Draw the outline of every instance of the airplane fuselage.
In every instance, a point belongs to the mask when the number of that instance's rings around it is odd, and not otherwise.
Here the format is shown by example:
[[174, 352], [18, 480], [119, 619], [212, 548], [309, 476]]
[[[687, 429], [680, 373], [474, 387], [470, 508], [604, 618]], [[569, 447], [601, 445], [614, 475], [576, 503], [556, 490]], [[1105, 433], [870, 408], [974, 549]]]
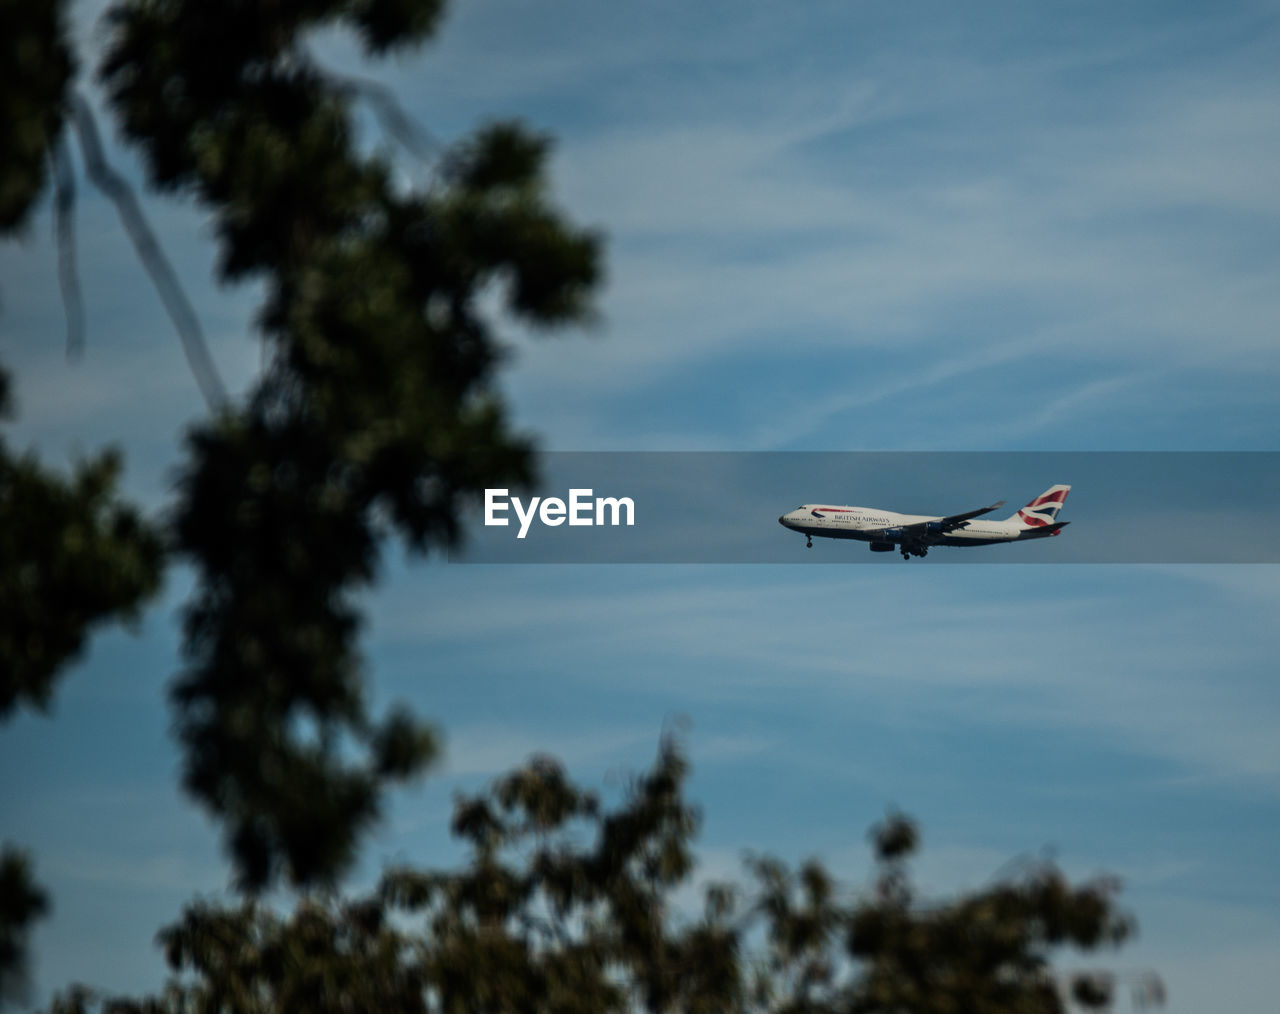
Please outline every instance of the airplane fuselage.
[[[941, 524], [945, 519], [939, 516], [912, 515], [866, 507], [813, 504], [802, 506], [781, 516], [778, 520], [784, 527], [811, 537], [850, 539], [873, 543], [891, 544], [903, 541], [895, 530], [923, 524], [927, 533], [929, 523]], [[1026, 531], [1017, 521], [967, 520], [949, 532], [930, 533], [929, 544], [934, 545], [973, 546], [1043, 537], [1053, 533], [1043, 529]]]

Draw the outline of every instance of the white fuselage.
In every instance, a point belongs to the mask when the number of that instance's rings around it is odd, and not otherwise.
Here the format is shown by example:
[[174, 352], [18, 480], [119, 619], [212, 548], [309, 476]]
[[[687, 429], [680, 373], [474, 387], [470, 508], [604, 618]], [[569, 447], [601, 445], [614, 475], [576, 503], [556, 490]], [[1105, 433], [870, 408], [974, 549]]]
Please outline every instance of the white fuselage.
[[[799, 507], [779, 517], [779, 522], [785, 527], [809, 536], [887, 543], [902, 540], [894, 530], [910, 526], [943, 521], [941, 516], [910, 515], [868, 507], [811, 504]], [[995, 521], [974, 519], [966, 521], [948, 532], [935, 534], [930, 541], [936, 545], [963, 546], [984, 545], [1036, 537], [1043, 533], [1027, 530], [1016, 520]]]

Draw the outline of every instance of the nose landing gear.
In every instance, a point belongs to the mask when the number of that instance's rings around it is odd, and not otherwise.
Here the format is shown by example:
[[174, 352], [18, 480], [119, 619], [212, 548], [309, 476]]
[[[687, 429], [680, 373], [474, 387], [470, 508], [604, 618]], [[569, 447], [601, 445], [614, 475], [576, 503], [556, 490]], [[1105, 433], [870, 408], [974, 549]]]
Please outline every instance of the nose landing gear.
[[806, 536], [806, 548], [812, 548], [812, 541], [810, 536]]

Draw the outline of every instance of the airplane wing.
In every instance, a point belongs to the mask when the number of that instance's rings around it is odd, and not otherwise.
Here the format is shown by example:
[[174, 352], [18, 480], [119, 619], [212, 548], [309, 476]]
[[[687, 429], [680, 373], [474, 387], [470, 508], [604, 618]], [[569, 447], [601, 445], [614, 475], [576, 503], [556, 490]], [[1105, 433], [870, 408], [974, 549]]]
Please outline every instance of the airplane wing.
[[[998, 509], [1004, 505], [1006, 501], [1002, 500], [989, 506], [955, 515], [941, 519], [941, 532], [949, 532], [959, 527], [965, 522], [973, 518], [987, 514]], [[921, 525], [909, 526], [914, 529], [923, 526]], [[922, 525], [930, 524], [926, 522]]]
[[973, 518], [989, 513], [1003, 506], [1006, 502], [1002, 500], [989, 506], [934, 520], [899, 526], [891, 526], [877, 530], [911, 538], [926, 538], [932, 535], [945, 534], [954, 530]]

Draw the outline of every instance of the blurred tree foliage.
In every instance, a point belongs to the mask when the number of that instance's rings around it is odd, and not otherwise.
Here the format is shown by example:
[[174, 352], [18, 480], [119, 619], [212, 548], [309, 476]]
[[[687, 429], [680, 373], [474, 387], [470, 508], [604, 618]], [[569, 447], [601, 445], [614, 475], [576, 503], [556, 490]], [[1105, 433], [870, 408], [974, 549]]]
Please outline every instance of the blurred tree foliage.
[[66, 38], [63, 2], [28, 4], [7, 0], [0, 4], [0, 235], [26, 227], [36, 198], [47, 183], [50, 152], [60, 135], [65, 106], [65, 93], [74, 69], [70, 45]]
[[29, 867], [29, 859], [24, 853], [6, 844], [0, 852], [0, 1008], [8, 1001], [23, 1001], [27, 993], [26, 971], [26, 935], [31, 923], [48, 910], [47, 896], [34, 883]]
[[[500, 290], [509, 315], [546, 328], [586, 319], [599, 268], [599, 239], [569, 224], [549, 203], [543, 171], [548, 142], [515, 124], [493, 124], [439, 156], [430, 186], [416, 191], [396, 184], [386, 159], [361, 150], [351, 116], [361, 91], [315, 63], [306, 42], [315, 31], [339, 27], [355, 32], [369, 57], [419, 43], [436, 29], [442, 6], [433, 0], [305, 0], [284, 3], [124, 0], [109, 8], [99, 75], [120, 128], [141, 152], [152, 186], [206, 208], [216, 226], [223, 280], [263, 279], [268, 295], [259, 319], [270, 365], [242, 405], [219, 405], [211, 420], [193, 426], [169, 534], [171, 554], [196, 566], [201, 584], [186, 611], [185, 666], [172, 689], [188, 790], [221, 821], [239, 879], [248, 889], [333, 883], [349, 867], [361, 832], [377, 819], [386, 787], [423, 771], [437, 749], [433, 731], [401, 707], [380, 718], [369, 714], [357, 643], [361, 619], [354, 599], [377, 575], [380, 545], [394, 534], [419, 553], [458, 541], [460, 508], [488, 485], [525, 485], [534, 477], [531, 443], [508, 424], [492, 379], [501, 357], [488, 296]], [[43, 669], [67, 658], [90, 619], [130, 608], [156, 584], [154, 535], [119, 512], [107, 518], [116, 465], [104, 457], [76, 476], [66, 518], [33, 510], [48, 478], [25, 465], [25, 499], [6, 503], [29, 521], [14, 533], [14, 551], [27, 554], [12, 595], [27, 608], [5, 617], [15, 655], [39, 642]], [[72, 61], [61, 6], [4, 3], [12, 119], [6, 122], [5, 226], [23, 224], [65, 130], [89, 153], [84, 104], [68, 93]], [[0, 707], [20, 693], [41, 700], [48, 687], [10, 670]], [[100, 521], [101, 540], [71, 539], [73, 516]], [[43, 586], [63, 572], [74, 585]]]
[[[341, 901], [335, 891], [391, 787], [423, 771], [437, 750], [434, 731], [403, 708], [370, 714], [358, 645], [358, 595], [377, 578], [381, 547], [396, 537], [417, 554], [455, 545], [461, 510], [489, 485], [524, 486], [535, 478], [531, 441], [511, 428], [493, 382], [501, 357], [493, 309], [546, 329], [586, 320], [600, 271], [600, 238], [569, 223], [548, 200], [544, 171], [548, 142], [515, 123], [494, 123], [435, 156], [428, 185], [410, 189], [356, 136], [352, 106], [377, 94], [320, 66], [306, 44], [318, 30], [347, 29], [371, 59], [421, 43], [438, 27], [441, 0], [117, 0], [105, 16], [105, 51], [96, 68], [112, 118], [142, 156], [151, 188], [204, 208], [217, 230], [222, 281], [261, 280], [267, 294], [258, 319], [268, 363], [254, 389], [236, 404], [213, 398], [211, 417], [188, 430], [176, 504], [162, 529], [117, 497], [118, 456], [108, 451], [63, 478], [0, 447], [0, 713], [47, 702], [55, 673], [78, 653], [92, 624], [132, 615], [158, 586], [166, 557], [193, 565], [199, 584], [185, 612], [184, 664], [171, 690], [188, 791], [220, 822], [244, 903], [235, 908], [194, 905], [160, 937], [176, 977], [160, 997], [106, 1003], [111, 1010], [1052, 1011], [1062, 1006], [1047, 964], [1051, 948], [1119, 943], [1129, 931], [1105, 882], [1074, 888], [1048, 867], [950, 904], [917, 903], [903, 867], [916, 842], [910, 823], [891, 820], [876, 837], [880, 874], [870, 895], [845, 902], [820, 864], [792, 872], [773, 860], [755, 860], [751, 893], [724, 884], [707, 889], [702, 919], [683, 918], [674, 893], [690, 879], [696, 813], [683, 799], [684, 760], [672, 744], [613, 812], [544, 760], [501, 780], [489, 795], [460, 801], [453, 828], [473, 850], [460, 872], [389, 871], [372, 897]], [[69, 152], [76, 140], [90, 175], [135, 222], [122, 181], [103, 168], [89, 106], [71, 88], [75, 66], [63, 1], [0, 0], [0, 232], [21, 232], [52, 175], [59, 214], [75, 200]], [[7, 851], [0, 877], [0, 975], [18, 982], [25, 929], [46, 905], [20, 854]], [[287, 915], [255, 899], [277, 885], [302, 889], [302, 901]], [[1079, 979], [1077, 999], [1104, 1002], [1107, 981]], [[97, 1001], [77, 987], [56, 1008], [77, 1011]], [[149, 238], [135, 236], [142, 258], [154, 258]]]
[[[66, 479], [43, 468], [33, 455], [14, 456], [0, 440], [0, 658], [4, 663], [0, 682], [0, 719], [6, 718], [19, 703], [46, 709], [58, 671], [81, 652], [89, 627], [106, 619], [135, 617], [140, 603], [158, 587], [163, 555], [161, 538], [136, 510], [120, 501], [114, 491], [120, 467], [120, 457], [111, 451], [78, 465], [73, 475]], [[0, 419], [8, 415], [7, 379], [0, 373]]]
[[[1114, 907], [1114, 885], [1105, 880], [1072, 887], [1052, 865], [1029, 866], [1021, 875], [952, 901], [923, 903], [915, 897], [905, 867], [918, 839], [911, 821], [893, 816], [873, 833], [878, 870], [869, 890], [844, 891], [817, 861], [793, 871], [772, 858], [751, 861], [753, 886], [701, 884], [701, 910], [690, 883], [694, 860], [689, 845], [699, 817], [682, 796], [685, 764], [678, 748], [667, 742], [655, 763], [614, 810], [571, 782], [553, 760], [539, 759], [499, 780], [486, 795], [458, 800], [452, 830], [468, 845], [468, 859], [457, 872], [387, 871], [373, 894], [347, 901], [312, 895], [285, 916], [251, 899], [231, 908], [195, 903], [159, 937], [174, 975], [163, 993], [140, 1000], [113, 999], [104, 1006], [116, 1014], [200, 1011], [397, 1011], [447, 1014], [530, 1011], [594, 1014], [638, 1012], [730, 1012], [1047, 1014], [1066, 1010], [1064, 991], [1089, 1009], [1108, 1005], [1114, 983], [1101, 974], [1055, 977], [1049, 963], [1053, 952], [1069, 946], [1087, 951], [1124, 941], [1131, 925]], [[100, 998], [74, 989], [53, 1004], [59, 1014], [85, 1011]]]
[[[31, 455], [16, 454], [0, 439], [0, 720], [7, 719], [20, 704], [46, 709], [59, 671], [82, 651], [89, 628], [112, 619], [132, 617], [159, 585], [163, 552], [159, 532], [115, 494], [121, 459], [111, 451], [78, 464], [69, 478], [46, 469]], [[67, 91], [75, 65], [67, 38], [63, 3], [0, 2], [0, 236], [26, 231], [37, 198], [45, 187], [63, 129]], [[27, 855], [6, 843], [0, 856], [0, 1004], [24, 999], [26, 940], [32, 922], [48, 910], [48, 898], [35, 882]], [[12, 409], [8, 374], [0, 368], [0, 419], [8, 418]]]

